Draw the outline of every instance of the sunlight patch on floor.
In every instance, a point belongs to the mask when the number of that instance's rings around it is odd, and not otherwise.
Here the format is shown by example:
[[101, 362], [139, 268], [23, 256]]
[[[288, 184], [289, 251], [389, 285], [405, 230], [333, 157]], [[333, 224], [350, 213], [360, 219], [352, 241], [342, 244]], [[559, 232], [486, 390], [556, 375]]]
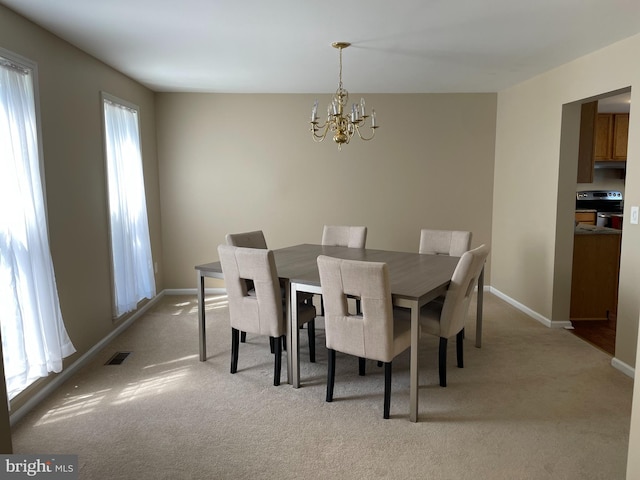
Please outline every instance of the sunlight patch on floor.
[[121, 405], [130, 402], [139, 400], [149, 396], [155, 396], [174, 389], [180, 388], [181, 380], [188, 375], [188, 367], [182, 367], [176, 369], [162, 372], [156, 376], [127, 384], [112, 405]]
[[86, 394], [70, 395], [65, 399], [59, 407], [53, 408], [46, 413], [34, 426], [40, 426], [69, 419], [81, 415], [85, 415], [93, 412], [104, 399], [111, 389], [106, 389]]
[[200, 356], [193, 354], [195, 355], [191, 355], [179, 358], [164, 362], [145, 366], [143, 369], [156, 368], [154, 367], [164, 366], [177, 363], [182, 362], [198, 359], [199, 357]]
[[[215, 297], [211, 297], [205, 298], [204, 305], [205, 312], [217, 310], [229, 307], [228, 306], [228, 299], [227, 295], [216, 295]], [[188, 313], [194, 314], [198, 314], [198, 306], [196, 301]]]

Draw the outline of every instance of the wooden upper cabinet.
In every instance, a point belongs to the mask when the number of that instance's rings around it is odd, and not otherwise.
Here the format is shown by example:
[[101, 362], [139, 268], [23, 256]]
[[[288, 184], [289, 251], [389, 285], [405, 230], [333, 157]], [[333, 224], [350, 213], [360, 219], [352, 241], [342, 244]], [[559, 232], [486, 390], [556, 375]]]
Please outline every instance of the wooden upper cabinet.
[[610, 161], [626, 161], [627, 155], [628, 130], [629, 124], [629, 113], [616, 114], [610, 113], [597, 113], [598, 101], [581, 104], [581, 116], [578, 160], [577, 183], [594, 183], [594, 169], [595, 161], [605, 162]]
[[597, 101], [582, 104], [581, 109], [580, 134], [579, 143], [578, 162], [577, 183], [592, 183], [594, 176], [594, 150], [596, 130]]
[[613, 160], [627, 160], [627, 148], [629, 124], [629, 114], [616, 114], [614, 117], [612, 156]]
[[625, 113], [621, 114], [601, 113], [597, 115], [596, 126], [596, 134], [594, 154], [595, 161], [626, 161], [627, 155], [628, 128], [629, 122], [629, 114]]
[[596, 161], [608, 160], [612, 159], [612, 146], [614, 122], [613, 114], [597, 114], [595, 138], [594, 157]]

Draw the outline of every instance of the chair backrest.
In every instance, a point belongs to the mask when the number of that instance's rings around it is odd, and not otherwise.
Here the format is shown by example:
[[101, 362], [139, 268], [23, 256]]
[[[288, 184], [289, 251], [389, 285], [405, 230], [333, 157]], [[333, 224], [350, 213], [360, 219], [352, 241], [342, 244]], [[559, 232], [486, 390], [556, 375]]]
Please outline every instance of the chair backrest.
[[325, 225], [323, 229], [322, 240], [322, 245], [333, 246], [341, 246], [353, 248], [365, 248], [367, 232], [367, 227], [363, 226], [335, 226]]
[[226, 234], [226, 244], [239, 247], [263, 249], [267, 249], [266, 241], [263, 233], [261, 230], [255, 231], [232, 234]]
[[454, 256], [462, 256], [464, 252], [469, 251], [471, 246], [472, 232], [466, 231], [456, 231], [442, 230], [422, 229], [420, 237], [419, 253], [428, 254], [434, 254]]
[[[331, 349], [360, 357], [387, 362], [393, 360], [394, 350], [393, 311], [388, 269], [385, 263], [348, 260], [321, 255], [317, 259], [324, 305], [326, 346]], [[361, 301], [361, 314], [349, 314], [347, 296], [358, 296]]]
[[489, 247], [483, 244], [475, 249], [465, 252], [460, 259], [453, 274], [451, 282], [447, 290], [440, 318], [440, 336], [446, 338], [453, 336], [463, 329], [471, 298], [479, 276], [489, 253]]
[[[220, 245], [218, 251], [224, 277], [228, 298], [231, 327], [246, 332], [277, 337], [284, 335], [286, 331], [283, 313], [283, 308], [278, 276], [273, 253], [271, 250]], [[254, 291], [250, 296], [247, 289], [247, 280], [252, 280]]]

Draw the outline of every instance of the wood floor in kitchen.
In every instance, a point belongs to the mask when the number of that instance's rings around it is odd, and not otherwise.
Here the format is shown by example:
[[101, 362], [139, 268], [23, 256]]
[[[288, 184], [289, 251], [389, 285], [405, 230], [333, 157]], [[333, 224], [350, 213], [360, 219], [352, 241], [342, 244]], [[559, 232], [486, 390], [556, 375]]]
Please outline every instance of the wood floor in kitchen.
[[614, 315], [612, 318], [604, 321], [573, 321], [574, 330], [569, 330], [577, 336], [590, 343], [613, 356], [615, 355], [616, 320]]

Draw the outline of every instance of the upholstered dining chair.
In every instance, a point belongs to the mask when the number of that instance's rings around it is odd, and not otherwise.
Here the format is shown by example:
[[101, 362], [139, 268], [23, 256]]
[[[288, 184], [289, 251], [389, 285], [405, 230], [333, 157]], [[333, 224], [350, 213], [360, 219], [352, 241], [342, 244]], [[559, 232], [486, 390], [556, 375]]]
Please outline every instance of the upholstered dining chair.
[[[336, 351], [359, 357], [359, 374], [364, 375], [365, 358], [384, 363], [384, 401], [383, 418], [389, 418], [391, 390], [392, 360], [410, 346], [411, 321], [408, 309], [393, 309], [388, 269], [385, 263], [339, 259], [322, 255], [317, 259], [325, 307], [325, 326], [326, 344], [328, 351], [328, 369], [326, 395], [326, 402], [332, 402], [334, 393]], [[350, 294], [360, 298], [362, 303], [362, 314], [350, 314], [347, 304], [347, 298]]]
[[[286, 320], [278, 276], [273, 253], [271, 250], [219, 245], [218, 251], [227, 290], [230, 320], [232, 330], [231, 373], [237, 373], [239, 350], [239, 331], [269, 336], [275, 355], [274, 368], [274, 385], [280, 385], [282, 338], [286, 333]], [[298, 304], [298, 321], [300, 325], [313, 320], [316, 314], [314, 307], [304, 304]], [[255, 291], [250, 293], [245, 280], [252, 280]]]
[[267, 249], [267, 243], [263, 231], [258, 230], [249, 232], [235, 233], [226, 235], [226, 243], [229, 245], [248, 248]]
[[[225, 238], [227, 245], [249, 248], [267, 249], [266, 240], [264, 234], [260, 229], [256, 231], [245, 232], [239, 233], [227, 234]], [[248, 291], [253, 291], [253, 284], [251, 280], [246, 280]], [[241, 331], [241, 342], [245, 344], [246, 338], [246, 332]]]
[[367, 233], [367, 227], [363, 226], [342, 226], [324, 225], [321, 243], [322, 245], [333, 246], [342, 246], [352, 248], [365, 248]]
[[489, 248], [484, 244], [474, 249], [463, 253], [455, 269], [443, 302], [439, 301], [433, 301], [422, 307], [420, 314], [420, 328], [421, 334], [426, 333], [440, 337], [439, 350], [439, 374], [440, 386], [446, 387], [447, 383], [446, 376], [446, 363], [448, 339], [455, 336], [456, 340], [457, 363], [459, 368], [463, 368], [463, 346], [465, 322], [467, 315], [471, 298], [479, 276], [489, 253]]
[[[321, 241], [321, 245], [332, 246], [339, 246], [351, 248], [365, 248], [367, 233], [367, 226], [348, 226], [324, 225]], [[356, 312], [359, 313], [361, 307], [360, 300], [356, 298], [355, 300], [356, 306]], [[321, 309], [325, 308], [324, 305], [321, 301]], [[324, 315], [324, 310], [322, 310], [322, 314]]]
[[419, 253], [455, 256], [462, 256], [462, 254], [470, 249], [472, 237], [472, 232], [466, 231], [422, 229], [420, 237]]
[[[264, 249], [268, 248], [264, 234], [262, 230], [227, 234], [225, 238], [228, 245], [247, 248]], [[309, 346], [310, 362], [315, 364], [315, 319], [311, 319], [307, 324], [307, 330]], [[312, 305], [312, 294], [301, 292], [298, 295], [299, 302], [303, 302]], [[252, 280], [246, 280], [248, 290], [251, 295], [254, 289]], [[246, 342], [246, 332], [241, 330], [241, 344]], [[284, 303], [284, 287], [281, 286], [281, 293]]]

